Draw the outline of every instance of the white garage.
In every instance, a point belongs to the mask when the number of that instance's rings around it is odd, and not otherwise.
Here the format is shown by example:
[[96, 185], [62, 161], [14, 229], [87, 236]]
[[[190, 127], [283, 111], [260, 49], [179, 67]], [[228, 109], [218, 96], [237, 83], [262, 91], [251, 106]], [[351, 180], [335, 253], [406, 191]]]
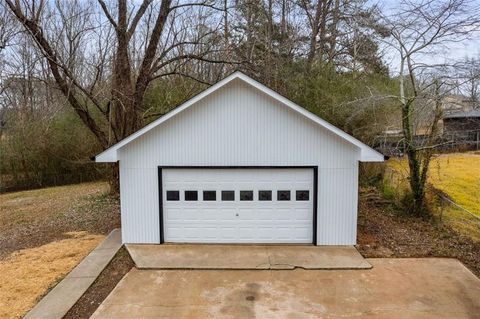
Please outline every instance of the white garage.
[[351, 245], [356, 243], [358, 165], [360, 161], [374, 162], [383, 161], [382, 155], [356, 139], [240, 72], [236, 72], [95, 157], [96, 162], [120, 162], [120, 189], [122, 237], [124, 243], [273, 243], [335, 245]]

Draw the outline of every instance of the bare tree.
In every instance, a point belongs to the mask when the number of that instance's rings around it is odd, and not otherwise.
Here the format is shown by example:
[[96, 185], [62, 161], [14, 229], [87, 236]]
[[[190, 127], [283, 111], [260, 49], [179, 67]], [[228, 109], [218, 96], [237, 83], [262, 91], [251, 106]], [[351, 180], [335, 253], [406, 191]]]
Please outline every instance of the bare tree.
[[360, 65], [366, 66], [368, 64], [378, 67], [381, 63], [380, 59], [376, 54], [377, 48], [372, 33], [382, 32], [374, 20], [377, 7], [362, 0], [296, 0], [306, 22], [306, 37], [308, 41], [306, 59], [307, 70], [311, 70], [313, 65], [317, 62], [329, 66], [356, 72]]
[[6, 49], [10, 42], [18, 31], [16, 27], [13, 24], [12, 18], [4, 6], [0, 5], [0, 55], [2, 51], [2, 50]]
[[[477, 3], [466, 0], [425, 0], [414, 2], [406, 0], [401, 2], [398, 10], [394, 10], [390, 16], [383, 17], [383, 22], [390, 31], [391, 37], [388, 45], [395, 49], [399, 64], [399, 88], [398, 99], [401, 109], [403, 142], [408, 159], [409, 173], [409, 182], [412, 194], [412, 212], [417, 215], [421, 215], [424, 211], [425, 189], [430, 160], [437, 145], [438, 123], [442, 116], [441, 97], [443, 88], [446, 83], [443, 78], [438, 76], [435, 70], [440, 67], [445, 68], [448, 63], [430, 64], [420, 63], [417, 58], [436, 54], [447, 44], [467, 39], [480, 29], [480, 9]], [[430, 108], [432, 115], [425, 118], [422, 124], [424, 131], [420, 134], [416, 133], [415, 126], [419, 124], [419, 110]]]
[[[187, 72], [193, 60], [203, 63], [214, 63], [225, 62], [220, 57], [219, 49], [214, 38], [223, 36], [216, 31], [220, 27], [222, 16], [217, 14], [222, 8], [217, 8], [214, 1], [202, 0], [189, 2], [165, 0], [159, 2], [144, 0], [136, 6], [125, 0], [110, 2], [103, 0], [80, 2], [49, 1], [39, 0], [21, 1], [5, 0], [6, 6], [28, 33], [47, 62], [50, 73], [57, 86], [86, 127], [94, 134], [100, 146], [104, 149], [134, 132], [143, 125], [144, 97], [149, 86], [155, 79], [178, 74], [196, 78]], [[118, 190], [118, 172], [112, 179], [113, 191]]]
[[[300, 0], [299, 5], [306, 15], [310, 30], [309, 41], [309, 46], [307, 58], [307, 69], [311, 69], [313, 63], [316, 56], [317, 56], [322, 60], [324, 55], [327, 29], [327, 19], [329, 19], [332, 12], [332, 0], [320, 0], [314, 1], [304, 0]], [[335, 21], [338, 21], [339, 12], [338, 1], [335, 1], [335, 9], [334, 13]]]
[[480, 104], [480, 59], [475, 59], [467, 59], [465, 63], [465, 75], [466, 81], [465, 90], [468, 97], [470, 101], [473, 105], [473, 107], [478, 108], [480, 107], [479, 102]]

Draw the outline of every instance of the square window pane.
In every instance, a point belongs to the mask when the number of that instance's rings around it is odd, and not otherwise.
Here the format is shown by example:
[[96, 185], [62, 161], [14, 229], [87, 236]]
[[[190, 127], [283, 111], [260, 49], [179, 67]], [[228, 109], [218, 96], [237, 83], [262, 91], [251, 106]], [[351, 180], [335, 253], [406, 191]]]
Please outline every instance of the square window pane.
[[299, 201], [308, 201], [309, 199], [309, 191], [307, 190], [297, 190], [296, 193], [296, 200]]
[[167, 201], [179, 201], [180, 198], [179, 191], [167, 191], [166, 194]]
[[268, 190], [260, 190], [259, 193], [259, 201], [271, 201], [272, 199], [272, 191]]
[[198, 195], [197, 191], [195, 191], [187, 190], [189, 191], [185, 191], [185, 201], [197, 201], [198, 199]]
[[240, 191], [240, 201], [253, 201], [253, 191]]
[[280, 201], [289, 201], [290, 199], [290, 191], [288, 190], [281, 190], [277, 191], [277, 200]]
[[228, 190], [226, 191], [222, 191], [221, 194], [222, 201], [234, 201], [235, 199], [234, 191], [232, 190]]
[[203, 200], [206, 201], [216, 201], [216, 191], [203, 191]]

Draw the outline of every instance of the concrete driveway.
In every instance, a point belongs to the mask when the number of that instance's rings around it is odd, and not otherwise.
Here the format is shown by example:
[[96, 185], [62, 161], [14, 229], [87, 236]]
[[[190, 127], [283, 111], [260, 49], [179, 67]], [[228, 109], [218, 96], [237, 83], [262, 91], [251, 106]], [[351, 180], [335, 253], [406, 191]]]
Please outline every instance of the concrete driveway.
[[272, 245], [199, 245], [177, 244], [151, 245], [134, 245], [128, 244], [126, 247], [138, 269], [223, 269], [227, 270], [236, 269], [248, 270], [253, 269], [292, 269], [296, 268], [311, 269], [371, 269], [370, 265], [354, 246]]
[[364, 270], [165, 270], [133, 270], [120, 282], [91, 318], [276, 318], [296, 319], [301, 318], [423, 318], [480, 318], [480, 280], [458, 261], [453, 259], [368, 259], [374, 269]]

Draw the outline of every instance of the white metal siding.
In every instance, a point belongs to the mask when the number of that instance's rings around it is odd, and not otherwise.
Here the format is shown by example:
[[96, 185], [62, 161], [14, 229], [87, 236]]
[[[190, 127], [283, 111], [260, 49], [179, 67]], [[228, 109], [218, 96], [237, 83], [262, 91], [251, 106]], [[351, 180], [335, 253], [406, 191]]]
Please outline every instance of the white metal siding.
[[159, 206], [157, 168], [131, 169], [125, 169], [120, 164], [120, 194], [122, 239], [124, 243], [159, 243], [160, 233]]
[[188, 166], [197, 165], [209, 166], [222, 165], [320, 165], [324, 168], [350, 168], [359, 158], [359, 149], [336, 135], [275, 101], [271, 98], [242, 82], [234, 81], [205, 99], [134, 141], [119, 150], [119, 157], [123, 166], [127, 168], [141, 168], [162, 165]]
[[358, 171], [356, 165], [355, 169], [319, 169], [318, 176], [318, 196], [317, 245], [351, 245], [356, 244], [357, 214], [358, 180]]
[[120, 159], [121, 187], [122, 237], [125, 243], [159, 243], [159, 220], [157, 166], [311, 166], [319, 166], [318, 244], [355, 244], [357, 193], [357, 165], [361, 150], [337, 136], [241, 81], [234, 81], [178, 115], [120, 149], [118, 155]]

